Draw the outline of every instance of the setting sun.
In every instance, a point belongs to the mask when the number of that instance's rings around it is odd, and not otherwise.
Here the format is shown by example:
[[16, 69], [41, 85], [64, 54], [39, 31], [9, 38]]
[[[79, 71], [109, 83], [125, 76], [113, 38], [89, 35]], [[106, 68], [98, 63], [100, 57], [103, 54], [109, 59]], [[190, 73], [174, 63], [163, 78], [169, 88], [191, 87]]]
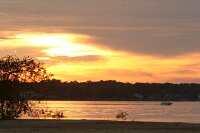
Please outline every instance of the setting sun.
[[[88, 40], [91, 38], [91, 37], [83, 35], [73, 34], [52, 34], [32, 33], [33, 34], [29, 33], [25, 34], [19, 34], [11, 37], [17, 40], [15, 42], [15, 46], [22, 46], [37, 47], [41, 47], [42, 49], [41, 51], [47, 54], [47, 56], [53, 56], [51, 57], [60, 56], [64, 56], [73, 57], [80, 56], [99, 55], [113, 55], [117, 53], [115, 53], [107, 50], [96, 46], [96, 45], [93, 46], [90, 44]], [[83, 43], [82, 44], [83, 40], [88, 41], [88, 42], [89, 43]]]

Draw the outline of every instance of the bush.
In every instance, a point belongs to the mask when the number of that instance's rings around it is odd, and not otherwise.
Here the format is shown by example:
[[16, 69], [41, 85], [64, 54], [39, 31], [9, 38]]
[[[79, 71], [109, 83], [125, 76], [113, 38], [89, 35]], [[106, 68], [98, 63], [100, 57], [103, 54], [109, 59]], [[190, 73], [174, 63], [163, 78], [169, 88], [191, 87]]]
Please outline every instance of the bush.
[[116, 115], [116, 117], [119, 121], [120, 119], [124, 121], [125, 120], [126, 120], [128, 115], [130, 115], [126, 112], [124, 111], [120, 111], [122, 112], [118, 112]]

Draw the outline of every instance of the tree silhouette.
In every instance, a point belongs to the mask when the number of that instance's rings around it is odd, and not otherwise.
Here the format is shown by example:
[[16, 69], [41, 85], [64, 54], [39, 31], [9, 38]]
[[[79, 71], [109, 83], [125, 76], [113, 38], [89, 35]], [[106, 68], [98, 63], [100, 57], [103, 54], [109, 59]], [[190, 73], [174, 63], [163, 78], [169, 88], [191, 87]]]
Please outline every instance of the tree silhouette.
[[7, 56], [0, 59], [0, 119], [13, 119], [17, 118], [22, 114], [26, 114], [29, 110], [30, 112], [31, 108], [28, 102], [24, 97], [23, 93], [20, 89], [24, 84], [26, 82], [38, 82], [44, 80], [48, 80], [51, 75], [46, 72], [46, 70], [39, 61], [33, 59], [29, 57], [25, 57], [21, 59], [15, 56]]

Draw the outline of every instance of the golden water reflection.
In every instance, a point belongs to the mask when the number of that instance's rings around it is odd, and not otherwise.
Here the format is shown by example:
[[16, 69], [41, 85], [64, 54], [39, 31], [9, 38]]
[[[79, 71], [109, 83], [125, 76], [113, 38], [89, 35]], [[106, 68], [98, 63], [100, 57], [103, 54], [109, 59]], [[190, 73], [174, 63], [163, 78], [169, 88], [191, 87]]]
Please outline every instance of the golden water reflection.
[[48, 108], [50, 110], [63, 112], [67, 117], [63, 119], [78, 119], [99, 120], [116, 120], [115, 116], [118, 112], [123, 111], [127, 112], [129, 114], [127, 118], [129, 118], [127, 120], [131, 121], [135, 120], [136, 121], [146, 121], [167, 122], [191, 122], [200, 123], [200, 102], [174, 102], [174, 104], [170, 106], [161, 106], [159, 101], [157, 102], [144, 102], [122, 101], [43, 101], [36, 105], [37, 106], [44, 109]]

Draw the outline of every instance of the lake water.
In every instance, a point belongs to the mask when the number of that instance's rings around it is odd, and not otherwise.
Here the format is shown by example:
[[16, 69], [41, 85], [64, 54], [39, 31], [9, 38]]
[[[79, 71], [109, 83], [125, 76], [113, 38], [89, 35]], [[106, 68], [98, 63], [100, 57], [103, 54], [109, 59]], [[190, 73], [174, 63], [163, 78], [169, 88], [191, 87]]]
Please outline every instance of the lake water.
[[160, 105], [160, 102], [132, 101], [43, 101], [39, 103], [39, 106], [43, 108], [48, 107], [50, 111], [51, 110], [56, 111], [60, 111], [64, 113], [67, 117], [66, 119], [76, 119], [109, 120], [116, 120], [115, 116], [118, 112], [123, 111], [127, 112], [129, 114], [127, 118], [127, 120], [144, 121], [165, 122], [183, 122], [196, 123], [200, 123], [200, 102], [173, 102], [173, 105], [168, 106], [166, 105]]

